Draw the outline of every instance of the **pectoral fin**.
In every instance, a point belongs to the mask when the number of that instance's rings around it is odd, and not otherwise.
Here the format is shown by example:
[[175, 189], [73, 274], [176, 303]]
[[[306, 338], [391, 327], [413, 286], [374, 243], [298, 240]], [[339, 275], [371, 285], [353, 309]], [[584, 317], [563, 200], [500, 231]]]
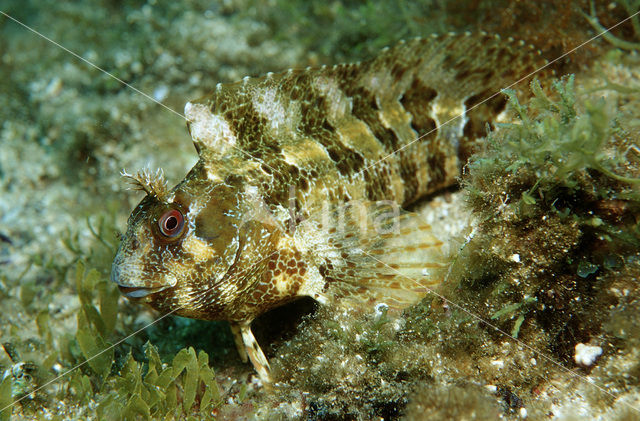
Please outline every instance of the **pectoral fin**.
[[338, 305], [344, 306], [386, 304], [392, 309], [400, 310], [422, 299], [429, 291], [443, 281], [447, 265], [442, 242], [432, 234], [432, 228], [415, 214], [404, 211], [387, 202], [383, 203], [359, 203], [334, 211], [328, 223], [317, 223], [316, 229], [321, 229], [328, 238], [328, 245], [321, 250], [315, 250], [315, 260], [328, 285], [326, 294]]

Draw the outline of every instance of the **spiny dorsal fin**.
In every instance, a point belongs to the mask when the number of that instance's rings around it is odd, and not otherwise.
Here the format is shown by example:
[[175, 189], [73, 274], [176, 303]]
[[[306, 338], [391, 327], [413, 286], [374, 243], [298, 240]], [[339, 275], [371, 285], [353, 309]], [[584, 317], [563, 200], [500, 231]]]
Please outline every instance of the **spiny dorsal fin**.
[[[256, 157], [279, 153], [279, 144], [295, 140], [298, 130], [308, 116], [305, 110], [328, 115], [333, 122], [352, 115], [354, 105], [338, 99], [345, 97], [362, 97], [374, 112], [379, 107], [402, 99], [405, 110], [411, 112], [413, 108], [429, 111], [433, 108], [435, 96], [441, 101], [433, 117], [440, 124], [473, 106], [540, 67], [544, 62], [535, 49], [511, 38], [505, 39], [484, 33], [464, 33], [413, 39], [384, 50], [374, 59], [357, 63], [289, 71], [257, 78], [247, 78], [234, 84], [219, 84], [212, 94], [186, 104], [185, 114], [195, 146], [201, 157], [221, 156], [241, 150]], [[495, 116], [496, 109], [502, 106], [502, 94], [497, 99], [479, 107], [470, 119], [477, 119], [472, 128], [484, 131], [485, 123]], [[462, 118], [461, 123], [448, 125], [441, 134], [445, 137], [460, 136], [466, 119]], [[425, 129], [418, 124], [417, 130]]]

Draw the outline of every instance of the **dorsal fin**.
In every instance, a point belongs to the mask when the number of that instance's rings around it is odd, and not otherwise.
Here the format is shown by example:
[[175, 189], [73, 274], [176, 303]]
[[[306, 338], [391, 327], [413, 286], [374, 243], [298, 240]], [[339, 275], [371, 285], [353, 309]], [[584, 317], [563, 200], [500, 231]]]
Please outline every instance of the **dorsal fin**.
[[230, 171], [249, 174], [248, 178], [264, 187], [261, 193], [268, 198], [272, 207], [287, 208], [291, 189], [296, 190], [298, 204], [303, 209], [313, 201], [342, 199], [393, 200], [405, 206], [425, 196], [454, 184], [469, 155], [475, 150], [478, 139], [486, 135], [486, 125], [494, 123], [507, 103], [500, 90], [535, 70], [543, 61], [535, 50], [515, 41], [479, 33], [418, 38], [385, 50], [374, 59], [357, 63], [289, 71], [218, 86], [212, 94], [187, 104], [185, 111], [193, 141], [203, 162], [228, 165]]
[[[521, 42], [483, 33], [463, 33], [413, 39], [384, 50], [374, 59], [357, 63], [287, 71], [258, 78], [246, 78], [239, 82], [230, 84], [218, 84], [212, 94], [186, 104], [185, 112], [192, 137], [199, 154], [223, 155], [232, 152], [234, 145], [250, 153], [261, 146], [276, 153], [278, 148], [268, 146], [277, 140], [269, 132], [280, 132], [294, 137], [296, 127], [306, 117], [301, 114], [300, 101], [312, 101], [324, 94], [331, 109], [315, 111], [331, 113], [339, 120], [341, 114], [353, 112], [352, 107], [339, 100], [343, 92], [349, 97], [367, 91], [379, 104], [371, 104], [374, 108], [403, 98], [409, 107], [429, 106], [434, 94], [452, 103], [461, 103], [452, 107], [442, 107], [436, 122], [441, 124], [463, 109], [459, 106], [466, 101], [469, 108], [540, 67], [544, 62], [534, 48]], [[491, 103], [478, 112], [484, 120], [490, 119], [491, 107], [497, 104]], [[461, 134], [462, 124], [452, 124], [452, 129]]]

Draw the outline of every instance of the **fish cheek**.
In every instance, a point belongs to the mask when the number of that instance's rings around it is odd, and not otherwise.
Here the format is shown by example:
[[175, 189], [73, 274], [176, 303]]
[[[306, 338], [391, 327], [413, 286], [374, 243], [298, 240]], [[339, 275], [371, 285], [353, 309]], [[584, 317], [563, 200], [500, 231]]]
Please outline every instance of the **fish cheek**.
[[[221, 257], [227, 267], [233, 263], [238, 247], [238, 234], [236, 220], [225, 214], [226, 207], [219, 203], [212, 201], [200, 211], [195, 220], [195, 236], [206, 243], [217, 256]], [[217, 258], [215, 262], [220, 262]]]

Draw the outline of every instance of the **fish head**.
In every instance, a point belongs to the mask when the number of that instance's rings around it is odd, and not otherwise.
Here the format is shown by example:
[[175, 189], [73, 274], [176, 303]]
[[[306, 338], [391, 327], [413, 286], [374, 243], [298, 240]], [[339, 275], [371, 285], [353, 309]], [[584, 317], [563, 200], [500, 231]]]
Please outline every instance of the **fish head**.
[[132, 300], [145, 302], [159, 310], [199, 319], [218, 319], [220, 315], [246, 288], [249, 281], [247, 276], [242, 276], [248, 263], [247, 256], [257, 252], [255, 241], [260, 238], [265, 238], [265, 225], [243, 222], [246, 204], [238, 187], [232, 183], [211, 181], [197, 164], [183, 181], [171, 191], [149, 188], [147, 196], [139, 203], [130, 216], [126, 233], [123, 237], [112, 265], [111, 280], [117, 284], [122, 294]]

